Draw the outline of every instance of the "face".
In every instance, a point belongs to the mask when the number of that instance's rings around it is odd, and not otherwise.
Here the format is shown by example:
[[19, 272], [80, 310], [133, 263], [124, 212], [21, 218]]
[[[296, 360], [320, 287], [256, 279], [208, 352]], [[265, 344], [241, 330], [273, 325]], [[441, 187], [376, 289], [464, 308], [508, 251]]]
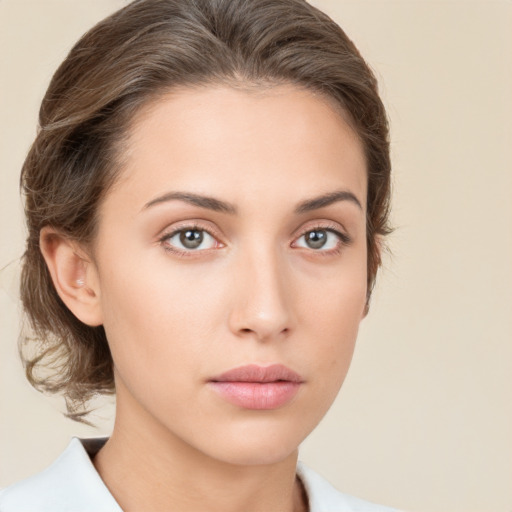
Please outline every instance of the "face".
[[118, 411], [127, 429], [140, 425], [210, 458], [238, 464], [259, 464], [282, 460], [293, 452], [329, 409], [347, 373], [366, 300], [366, 247], [365, 230], [366, 170], [362, 148], [352, 129], [324, 98], [288, 85], [249, 93], [221, 86], [175, 91], [143, 111], [132, 126], [124, 170], [100, 207], [99, 228], [93, 255], [101, 313], [115, 365]]

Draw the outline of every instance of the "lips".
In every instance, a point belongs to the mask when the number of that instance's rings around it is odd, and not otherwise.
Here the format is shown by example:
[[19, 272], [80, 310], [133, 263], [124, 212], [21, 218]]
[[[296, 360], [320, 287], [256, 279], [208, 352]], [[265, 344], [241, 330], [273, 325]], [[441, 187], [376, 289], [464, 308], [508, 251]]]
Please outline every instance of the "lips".
[[272, 410], [284, 406], [294, 398], [304, 381], [300, 375], [285, 366], [277, 364], [264, 367], [253, 364], [232, 369], [209, 380], [208, 385], [223, 399], [236, 406], [247, 409], [262, 410]]

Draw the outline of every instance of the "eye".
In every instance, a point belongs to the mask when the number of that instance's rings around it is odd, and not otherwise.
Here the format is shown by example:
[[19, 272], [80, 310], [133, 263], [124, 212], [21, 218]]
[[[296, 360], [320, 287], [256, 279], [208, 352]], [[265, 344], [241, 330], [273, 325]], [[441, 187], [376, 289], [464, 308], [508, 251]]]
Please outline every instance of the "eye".
[[164, 236], [161, 240], [167, 250], [175, 250], [179, 252], [189, 252], [197, 250], [205, 250], [214, 248], [219, 245], [218, 241], [209, 233], [205, 230], [200, 228], [191, 226], [182, 228]]
[[316, 250], [329, 251], [339, 249], [341, 244], [348, 244], [349, 240], [347, 236], [340, 232], [331, 228], [318, 227], [307, 231], [297, 239], [293, 246]]

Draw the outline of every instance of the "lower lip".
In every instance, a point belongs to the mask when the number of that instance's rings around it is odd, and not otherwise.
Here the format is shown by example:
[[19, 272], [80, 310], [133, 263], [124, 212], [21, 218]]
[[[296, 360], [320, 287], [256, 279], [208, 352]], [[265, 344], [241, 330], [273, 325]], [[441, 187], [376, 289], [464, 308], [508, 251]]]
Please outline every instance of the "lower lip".
[[279, 381], [263, 383], [247, 382], [219, 382], [215, 381], [210, 383], [214, 390], [230, 403], [243, 408], [257, 410], [269, 410], [276, 409], [285, 405], [291, 401], [299, 390], [300, 383], [288, 381]]

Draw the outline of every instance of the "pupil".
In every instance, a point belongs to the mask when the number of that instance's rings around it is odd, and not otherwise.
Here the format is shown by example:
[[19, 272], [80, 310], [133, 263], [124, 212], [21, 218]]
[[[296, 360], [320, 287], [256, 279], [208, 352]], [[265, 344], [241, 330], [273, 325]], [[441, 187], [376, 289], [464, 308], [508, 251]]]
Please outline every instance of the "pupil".
[[307, 243], [313, 248], [321, 248], [326, 242], [327, 237], [326, 234], [325, 230], [315, 230], [317, 231], [312, 231], [308, 233], [307, 238]]
[[202, 243], [203, 239], [203, 233], [198, 230], [185, 230], [180, 235], [180, 240], [183, 245], [188, 248], [196, 248]]

